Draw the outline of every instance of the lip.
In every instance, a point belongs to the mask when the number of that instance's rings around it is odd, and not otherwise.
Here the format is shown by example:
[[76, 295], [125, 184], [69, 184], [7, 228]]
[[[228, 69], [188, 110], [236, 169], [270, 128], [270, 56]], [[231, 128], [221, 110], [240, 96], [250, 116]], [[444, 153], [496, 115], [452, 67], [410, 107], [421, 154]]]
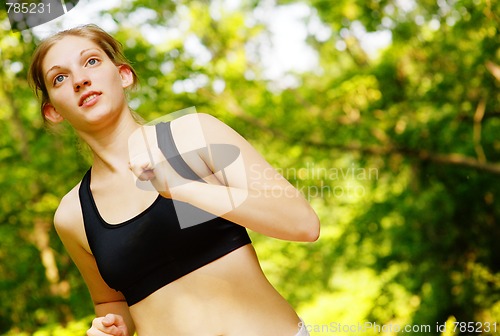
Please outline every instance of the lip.
[[[79, 101], [79, 105], [80, 107], [85, 106], [91, 106], [96, 103], [98, 98], [98, 97], [103, 93], [95, 91], [91, 91], [82, 95]], [[85, 99], [92, 95], [96, 95], [98, 96], [89, 101], [84, 104]]]

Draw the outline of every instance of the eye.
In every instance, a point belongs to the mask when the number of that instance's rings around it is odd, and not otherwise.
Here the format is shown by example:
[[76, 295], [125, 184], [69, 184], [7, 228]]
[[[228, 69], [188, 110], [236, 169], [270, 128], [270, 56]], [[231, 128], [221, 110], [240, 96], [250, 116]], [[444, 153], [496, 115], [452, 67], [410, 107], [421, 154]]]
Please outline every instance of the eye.
[[87, 61], [87, 65], [88, 64], [92, 66], [98, 64], [99, 60], [96, 58], [91, 58]]
[[61, 83], [65, 78], [65, 76], [63, 75], [59, 75], [55, 77], [54, 80], [54, 85], [57, 84]]

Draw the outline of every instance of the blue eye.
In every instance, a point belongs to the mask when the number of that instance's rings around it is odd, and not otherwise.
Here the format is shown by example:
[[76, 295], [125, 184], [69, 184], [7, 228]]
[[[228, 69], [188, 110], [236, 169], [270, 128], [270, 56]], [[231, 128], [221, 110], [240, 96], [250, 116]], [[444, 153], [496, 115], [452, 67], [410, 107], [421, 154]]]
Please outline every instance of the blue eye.
[[89, 59], [88, 63], [89, 65], [93, 65], [97, 64], [98, 60], [94, 58], [90, 58], [92, 59]]
[[54, 82], [55, 84], [60, 83], [64, 80], [65, 76], [61, 75], [57, 75], [59, 76], [56, 76]]

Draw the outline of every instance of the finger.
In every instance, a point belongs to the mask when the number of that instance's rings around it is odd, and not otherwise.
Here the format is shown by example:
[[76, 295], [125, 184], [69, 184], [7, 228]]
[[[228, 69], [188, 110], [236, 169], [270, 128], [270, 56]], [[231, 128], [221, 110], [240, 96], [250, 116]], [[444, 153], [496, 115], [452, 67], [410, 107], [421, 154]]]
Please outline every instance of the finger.
[[88, 336], [109, 336], [114, 334], [112, 334], [106, 333], [96, 329], [94, 328], [92, 328], [88, 330], [86, 334]]
[[146, 170], [148, 171], [143, 171], [138, 177], [139, 180], [144, 181], [149, 181], [155, 179], [156, 175], [154, 171], [155, 170]]
[[115, 322], [116, 315], [110, 313], [106, 315], [101, 321], [103, 325], [103, 326], [107, 327], [111, 326], [116, 323]]
[[129, 167], [133, 168], [148, 169], [153, 169], [154, 165], [149, 158], [146, 153], [142, 153], [137, 155], [132, 158], [131, 159], [129, 163]]
[[92, 322], [92, 327], [87, 331], [86, 335], [89, 336], [108, 336], [111, 334], [106, 333], [103, 331], [106, 327], [102, 324], [104, 317], [98, 317], [100, 318], [95, 318]]
[[102, 324], [104, 328], [103, 330], [107, 335], [122, 336], [126, 336], [126, 325], [124, 320], [122, 316], [120, 315], [108, 313], [104, 318], [103, 317]]
[[108, 313], [103, 319], [103, 325], [108, 326], [114, 325], [119, 327], [125, 325], [125, 324], [124, 320], [122, 316], [117, 314]]
[[103, 331], [93, 328], [89, 329], [87, 332], [87, 336], [126, 336], [126, 334], [121, 330], [114, 326], [110, 328], [103, 332]]
[[144, 169], [140, 168], [133, 171], [139, 180], [144, 181], [149, 181], [155, 178], [156, 176], [156, 174], [155, 169]]
[[142, 181], [149, 180], [154, 178], [154, 167], [147, 157], [143, 155], [139, 155], [132, 159], [129, 164], [129, 168], [133, 173], [137, 177]]

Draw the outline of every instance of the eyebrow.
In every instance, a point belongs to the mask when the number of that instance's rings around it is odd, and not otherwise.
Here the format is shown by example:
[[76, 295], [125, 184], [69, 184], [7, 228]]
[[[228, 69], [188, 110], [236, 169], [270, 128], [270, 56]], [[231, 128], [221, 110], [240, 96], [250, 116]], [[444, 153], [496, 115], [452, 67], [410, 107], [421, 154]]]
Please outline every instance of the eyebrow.
[[[54, 70], [59, 69], [62, 67], [58, 65], [54, 65], [47, 71], [45, 76], [47, 80], [50, 72]], [[89, 49], [85, 49], [80, 52], [80, 57], [87, 52], [92, 51], [96, 51], [100, 52], [100, 50], [96, 48], [87, 48]]]

